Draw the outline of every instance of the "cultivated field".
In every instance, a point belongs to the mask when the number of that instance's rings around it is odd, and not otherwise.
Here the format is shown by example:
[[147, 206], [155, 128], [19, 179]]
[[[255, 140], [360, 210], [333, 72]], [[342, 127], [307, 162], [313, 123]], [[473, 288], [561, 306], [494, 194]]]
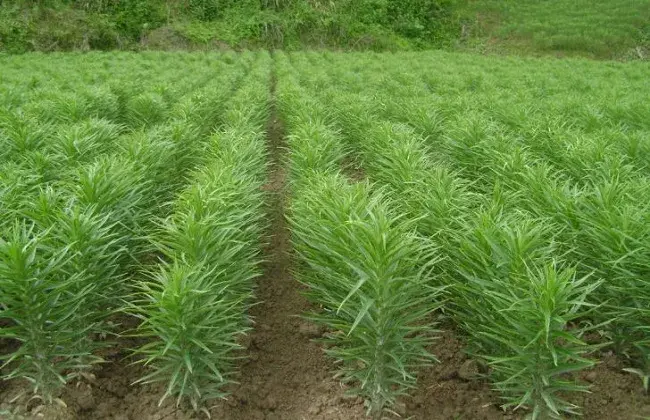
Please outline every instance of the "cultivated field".
[[650, 416], [650, 104], [650, 67], [645, 63], [483, 57], [453, 53], [244, 53], [88, 53], [0, 57], [0, 375], [0, 413], [8, 418], [83, 419], [337, 419], [388, 418], [445, 419], [554, 418], [623, 419]]

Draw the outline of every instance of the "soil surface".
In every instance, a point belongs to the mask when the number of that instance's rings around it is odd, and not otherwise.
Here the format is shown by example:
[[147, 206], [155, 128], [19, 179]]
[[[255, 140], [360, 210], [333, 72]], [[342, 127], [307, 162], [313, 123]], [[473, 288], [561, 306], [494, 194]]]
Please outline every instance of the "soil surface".
[[440, 362], [421, 372], [418, 379], [417, 389], [413, 391], [410, 397], [404, 398], [407, 416], [416, 419], [503, 419], [518, 418], [510, 413], [506, 413], [498, 407], [499, 400], [497, 395], [491, 392], [489, 384], [480, 378], [478, 366], [464, 354], [463, 349], [464, 345], [454, 332], [448, 329], [442, 332], [439, 338], [430, 350], [437, 357]]
[[[256, 308], [257, 322], [247, 351], [249, 359], [241, 367], [241, 383], [230, 390], [232, 394], [226, 401], [216, 401], [210, 411], [213, 419], [233, 420], [252, 419], [323, 420], [364, 419], [364, 409], [361, 400], [344, 398], [344, 389], [331, 379], [331, 365], [319, 347], [310, 340], [323, 332], [292, 315], [309, 308], [288, 272], [290, 264], [268, 261], [266, 274], [267, 284], [260, 283], [260, 297], [270, 297]], [[104, 355], [107, 363], [96, 369], [95, 379], [67, 386], [61, 398], [67, 406], [44, 407], [38, 400], [29, 399], [27, 384], [17, 381], [0, 383], [0, 411], [14, 411], [17, 415], [0, 417], [11, 419], [92, 420], [186, 420], [206, 418], [195, 414], [186, 405], [178, 408], [169, 400], [158, 406], [159, 399], [164, 391], [162, 386], [131, 386], [144, 373], [141, 367], [128, 358], [128, 349], [137, 343], [124, 340]], [[499, 400], [487, 383], [476, 376], [477, 366], [463, 354], [463, 340], [452, 330], [445, 330], [431, 350], [441, 362], [421, 372], [416, 390], [397, 404], [396, 411], [404, 418], [424, 420], [451, 419], [519, 419], [524, 417], [524, 413], [503, 412], [498, 406]], [[639, 378], [622, 371], [623, 363], [609, 352], [600, 356], [602, 363], [592, 370], [582, 373], [580, 380], [592, 384], [592, 392], [571, 399], [583, 408], [584, 419], [620, 420], [650, 418], [650, 397], [643, 393]], [[273, 239], [269, 246], [269, 252], [281, 249]], [[287, 274], [283, 283], [269, 273]], [[292, 260], [287, 252], [287, 263]]]
[[643, 391], [641, 379], [637, 376], [623, 371], [626, 365], [609, 351], [600, 355], [599, 359], [600, 363], [591, 371], [583, 372], [580, 379], [585, 382], [591, 384], [591, 392], [572, 399], [574, 403], [579, 405], [582, 409], [584, 419], [605, 419], [609, 420], [620, 419], [650, 419], [650, 394]]
[[[297, 296], [284, 303], [260, 304], [259, 315], [263, 305], [276, 312], [258, 320], [248, 351], [249, 360], [241, 368], [241, 384], [231, 389], [232, 395], [225, 401], [217, 401], [210, 411], [213, 419], [233, 420], [252, 419], [322, 420], [365, 419], [362, 401], [343, 397], [344, 390], [330, 377], [331, 365], [318, 346], [309, 340], [322, 332], [295, 317], [281, 315], [280, 308], [296, 314], [309, 307], [298, 293], [294, 283], [287, 281], [281, 292], [263, 292], [279, 297]], [[172, 400], [158, 406], [158, 400], [164, 391], [162, 386], [131, 386], [144, 371], [137, 365], [130, 365], [127, 348], [134, 343], [121, 342], [111, 353], [104, 354], [108, 362], [98, 369], [94, 380], [67, 386], [61, 398], [68, 407], [57, 405], [46, 407], [27, 397], [28, 386], [18, 381], [0, 383], [0, 411], [14, 411], [16, 415], [0, 415], [4, 419], [101, 420], [189, 420], [206, 418], [195, 414], [187, 407], [176, 408]], [[462, 419], [522, 419], [525, 413], [504, 412], [498, 407], [499, 397], [491, 391], [487, 383], [475, 376], [476, 367], [462, 352], [463, 342], [454, 331], [444, 331], [432, 350], [441, 362], [421, 372], [417, 389], [399, 403], [396, 408], [402, 418], [423, 420]], [[596, 368], [581, 375], [582, 380], [592, 384], [592, 392], [571, 399], [583, 408], [583, 418], [591, 420], [621, 420], [650, 418], [650, 397], [644, 394], [639, 379], [622, 371], [623, 363], [616, 357], [605, 352]]]
[[[214, 402], [210, 410], [212, 420], [351, 420], [366, 419], [362, 400], [344, 397], [345, 389], [332, 378], [333, 366], [313, 339], [320, 337], [324, 331], [300, 318], [301, 314], [312, 308], [301, 294], [302, 286], [291, 276], [293, 260], [290, 243], [290, 234], [285, 218], [287, 191], [283, 127], [273, 106], [267, 129], [271, 162], [268, 183], [265, 187], [269, 198], [269, 228], [263, 275], [258, 281], [257, 297], [260, 303], [253, 307], [254, 329], [245, 345], [245, 359], [240, 365], [239, 384], [231, 387], [228, 400]], [[45, 406], [35, 399], [30, 399], [27, 384], [19, 381], [0, 382], [0, 412], [10, 419], [83, 420], [184, 420], [205, 418], [205, 414], [194, 414], [187, 406], [176, 407], [173, 400], [158, 404], [164, 388], [156, 385], [132, 386], [133, 382], [143, 374], [143, 368], [133, 363], [128, 350], [139, 343], [122, 338], [112, 349], [103, 354], [106, 363], [96, 368], [95, 377], [68, 386], [61, 397], [62, 404]], [[421, 372], [416, 390], [397, 404], [395, 411], [403, 418], [426, 420], [445, 419], [522, 419], [524, 413], [503, 412], [498, 406], [499, 400], [487, 383], [478, 376], [478, 366], [464, 355], [462, 339], [451, 328], [443, 328], [444, 332], [431, 350], [441, 362]], [[604, 353], [598, 366], [591, 371], [583, 373], [581, 379], [592, 384], [592, 393], [574, 397], [574, 402], [583, 407], [584, 418], [591, 420], [650, 418], [650, 397], [643, 393], [640, 379], [622, 371], [623, 365], [613, 354]], [[0, 356], [15, 349], [16, 342], [0, 341]], [[363, 180], [363, 172], [350, 161], [347, 169]], [[134, 320], [122, 320], [127, 329]]]

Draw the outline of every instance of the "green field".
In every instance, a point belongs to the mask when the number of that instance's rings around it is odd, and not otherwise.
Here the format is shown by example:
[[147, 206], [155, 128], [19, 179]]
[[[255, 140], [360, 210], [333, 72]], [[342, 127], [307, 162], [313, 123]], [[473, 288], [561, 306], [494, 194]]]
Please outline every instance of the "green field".
[[484, 48], [502, 50], [517, 54], [526, 53], [533, 54], [578, 55], [596, 58], [647, 59], [650, 42], [650, 0], [547, 0], [543, 1], [529, 0], [467, 0], [459, 9], [466, 18], [466, 30], [479, 39]]
[[[253, 418], [251, 409], [269, 418], [351, 419], [400, 415], [415, 418], [503, 418], [504, 412], [516, 418], [562, 418], [581, 413], [588, 419], [649, 417], [650, 328], [650, 67], [644, 62], [627, 63], [483, 56], [445, 52], [362, 53], [312, 52], [140, 53], [113, 52], [0, 56], [0, 352], [1, 368], [0, 413], [17, 418], [90, 419], [151, 416], [184, 419], [211, 413], [213, 418]], [[476, 368], [473, 374], [446, 375], [449, 334], [462, 346], [463, 365]], [[450, 384], [461, 390], [453, 398], [413, 400]], [[304, 410], [299, 401], [317, 400], [326, 391], [335, 400]], [[272, 385], [263, 391], [246, 376], [259, 372]], [[78, 389], [94, 391], [92, 403], [81, 403]], [[300, 352], [308, 348], [314, 359], [326, 355], [322, 362], [306, 363]], [[126, 395], [104, 390], [121, 379]], [[316, 381], [282, 382], [287, 374]], [[264, 351], [264, 343], [282, 343], [276, 350]], [[288, 309], [282, 302], [290, 299], [300, 305]]]

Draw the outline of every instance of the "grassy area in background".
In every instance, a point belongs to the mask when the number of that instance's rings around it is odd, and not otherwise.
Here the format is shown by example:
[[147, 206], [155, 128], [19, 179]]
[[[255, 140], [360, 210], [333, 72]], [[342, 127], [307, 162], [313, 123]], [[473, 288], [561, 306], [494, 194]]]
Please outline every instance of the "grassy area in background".
[[576, 55], [598, 58], [647, 58], [650, 41], [650, 0], [470, 0], [460, 8], [465, 18], [464, 34], [469, 45], [482, 47], [487, 50], [537, 54]]

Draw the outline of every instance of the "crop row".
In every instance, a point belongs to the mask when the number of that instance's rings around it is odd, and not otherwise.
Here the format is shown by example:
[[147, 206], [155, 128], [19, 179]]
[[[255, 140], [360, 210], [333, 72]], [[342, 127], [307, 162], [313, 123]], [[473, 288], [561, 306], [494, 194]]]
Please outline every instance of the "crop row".
[[[138, 317], [136, 358], [144, 367], [140, 383], [164, 383], [161, 399], [188, 400], [195, 410], [206, 410], [208, 400], [224, 396], [235, 378], [243, 335], [253, 327], [248, 315], [262, 256], [267, 151], [263, 126], [270, 117], [271, 72], [275, 72], [278, 112], [287, 129], [290, 206], [287, 215], [297, 256], [296, 273], [315, 309], [306, 317], [326, 328], [321, 341], [348, 393], [364, 398], [369, 413], [378, 419], [415, 386], [419, 368], [435, 362], [436, 320], [444, 312], [466, 336], [467, 350], [503, 397], [505, 407], [529, 409], [533, 418], [549, 418], [580, 412], [572, 392], [588, 390], [579, 373], [596, 365], [600, 349], [611, 346], [647, 387], [650, 370], [650, 189], [647, 172], [650, 150], [644, 66], [520, 60], [428, 53], [394, 55], [278, 52], [234, 54], [81, 54], [0, 58], [0, 149], [0, 338], [16, 344], [2, 359], [2, 379], [28, 379], [36, 395], [51, 403], [70, 380], [91, 376], [103, 348], [114, 345], [124, 315]], [[27, 71], [40, 62], [42, 71]]]
[[[249, 133], [263, 121], [267, 90], [268, 56], [245, 56], [241, 63], [222, 73], [204, 69], [204, 80], [212, 80], [176, 103], [167, 117], [157, 123], [133, 130], [125, 129], [104, 120], [73, 122], [57, 131], [52, 139], [39, 139], [28, 148], [12, 150], [2, 164], [3, 173], [0, 206], [4, 214], [0, 242], [0, 317], [3, 321], [0, 337], [20, 344], [4, 358], [3, 379], [22, 378], [30, 381], [37, 396], [49, 402], [56, 399], [61, 387], [73, 379], [91, 375], [93, 365], [101, 362], [98, 349], [113, 345], [115, 314], [131, 306], [145, 285], [152, 287], [152, 282], [134, 285], [131, 277], [143, 259], [157, 249], [148, 238], [151, 231], [156, 231], [156, 217], [165, 217], [171, 209], [168, 202], [186, 182], [187, 171], [210, 161], [238, 166], [238, 137], [259, 139], [259, 134]], [[2, 140], [9, 145], [21, 144], [21, 136], [38, 138], [45, 130], [34, 133], [31, 129], [39, 124], [20, 107], [14, 111], [17, 118], [34, 124], [18, 131], [12, 120], [2, 125]], [[174, 257], [172, 251], [159, 250], [165, 257], [165, 264], [180, 267], [184, 256]], [[53, 164], [40, 174], [29, 166], [35, 157]], [[223, 132], [218, 141], [208, 135], [219, 126]], [[246, 87], [231, 101], [232, 92], [241, 84]], [[256, 69], [247, 75], [241, 71], [251, 66]], [[236, 172], [233, 182], [245, 183]], [[221, 177], [212, 173], [214, 183], [222, 182]], [[208, 172], [202, 175], [206, 184], [211, 179]], [[250, 258], [234, 253], [232, 259]], [[210, 150], [218, 145], [220, 150], [212, 155]], [[184, 394], [179, 387], [169, 391]], [[151, 337], [153, 329], [142, 333]], [[248, 102], [258, 103], [252, 109]], [[239, 267], [241, 261], [230, 262]], [[191, 177], [198, 181], [199, 173]], [[246, 192], [257, 186], [253, 183]]]
[[426, 268], [435, 253], [433, 249], [422, 246], [423, 242], [411, 229], [411, 222], [392, 210], [392, 202], [366, 182], [356, 182], [341, 172], [347, 152], [340, 136], [326, 121], [326, 108], [311, 100], [292, 78], [285, 55], [276, 54], [279, 78], [278, 95], [283, 118], [287, 124], [292, 201], [289, 214], [293, 243], [300, 260], [299, 280], [309, 287], [308, 297], [322, 309], [309, 315], [309, 319], [325, 326], [328, 331], [323, 340], [326, 353], [337, 361], [337, 378], [351, 386], [350, 393], [364, 397], [370, 414], [378, 418], [414, 385], [417, 367], [431, 363], [436, 359], [426, 350], [435, 335], [427, 316], [437, 308], [433, 303], [441, 290], [426, 283]]
[[[450, 300], [446, 306], [469, 337], [469, 351], [487, 366], [492, 379], [510, 407], [530, 407], [536, 417], [576, 411], [577, 407], [563, 399], [566, 392], [587, 390], [566, 374], [594, 366], [594, 351], [610, 342], [622, 357], [628, 357], [630, 370], [648, 380], [648, 307], [649, 297], [647, 256], [650, 251], [647, 210], [648, 181], [629, 154], [602, 153], [613, 165], [602, 164], [590, 143], [574, 152], [582, 162], [582, 172], [555, 172], [556, 160], [520, 144], [527, 131], [485, 130], [496, 125], [491, 119], [475, 121], [466, 115], [450, 122], [445, 110], [432, 106], [437, 86], [430, 87], [429, 96], [420, 89], [425, 74], [407, 70], [396, 60], [372, 61], [374, 67], [367, 70], [353, 60], [345, 62], [331, 55], [332, 64], [315, 54], [295, 54], [289, 57], [294, 67], [294, 79], [306, 86], [304, 94], [319, 106], [329, 106], [328, 125], [340, 129], [348, 147], [377, 188], [388, 193], [424, 237], [433, 238], [446, 258], [435, 267], [432, 284], [449, 286]], [[603, 336], [592, 345], [584, 341], [586, 332], [597, 330]]]
[[151, 371], [138, 382], [166, 382], [166, 391], [162, 398], [175, 395], [178, 404], [187, 396], [195, 410], [205, 409], [205, 400], [224, 396], [222, 387], [232, 381], [234, 351], [240, 348], [241, 337], [250, 327], [246, 309], [253, 303], [253, 281], [259, 274], [264, 208], [263, 186], [266, 176], [266, 151], [263, 129], [268, 117], [269, 56], [265, 56], [262, 64], [252, 71], [245, 84], [229, 102], [223, 125], [210, 139], [203, 165], [192, 174], [190, 185], [175, 199], [173, 215], [160, 221], [152, 240], [163, 261], [150, 269], [146, 280], [139, 283], [137, 296], [130, 307], [133, 314], [143, 320], [138, 329], [138, 335], [147, 338], [146, 343], [136, 351]]

